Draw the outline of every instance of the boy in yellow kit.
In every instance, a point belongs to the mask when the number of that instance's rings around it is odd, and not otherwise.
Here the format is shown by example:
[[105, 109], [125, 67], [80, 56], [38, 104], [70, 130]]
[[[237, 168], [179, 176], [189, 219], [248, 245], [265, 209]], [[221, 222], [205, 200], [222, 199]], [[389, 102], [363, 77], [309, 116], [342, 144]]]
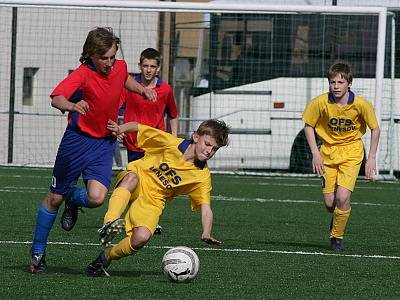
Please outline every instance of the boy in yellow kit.
[[[361, 138], [366, 132], [367, 125], [371, 130], [370, 147], [365, 166], [365, 174], [368, 179], [373, 179], [376, 171], [376, 154], [380, 135], [380, 131], [374, 110], [371, 103], [359, 96], [355, 96], [350, 89], [353, 77], [350, 66], [345, 63], [334, 63], [328, 70], [327, 76], [329, 83], [329, 93], [325, 93], [311, 100], [303, 112], [304, 130], [313, 157], [312, 161], [313, 171], [322, 177], [322, 185], [325, 204], [328, 211], [333, 213], [330, 235], [331, 248], [336, 251], [344, 250], [342, 241], [347, 222], [351, 211], [350, 200], [351, 194], [354, 189], [364, 155], [364, 146]], [[323, 142], [319, 151], [316, 143], [315, 132]]]
[[[192, 210], [200, 210], [203, 230], [201, 238], [204, 242], [214, 244], [221, 244], [221, 242], [211, 236], [213, 213], [210, 206], [211, 176], [206, 161], [211, 159], [219, 148], [228, 144], [229, 127], [222, 121], [211, 119], [203, 122], [189, 140], [181, 139], [163, 131], [135, 122], [129, 122], [119, 126], [113, 121], [109, 121], [107, 128], [112, 131], [114, 135], [120, 136], [127, 132], [137, 131], [137, 146], [145, 151], [145, 155], [142, 159], [130, 162], [126, 171], [121, 172], [117, 178], [117, 183], [109, 202], [109, 207], [104, 220], [105, 224], [102, 228], [100, 234], [103, 245], [109, 246], [114, 235], [120, 228], [125, 227], [127, 236], [116, 245], [112, 247], [108, 247], [92, 262], [87, 267], [85, 273], [89, 276], [97, 276], [108, 275], [105, 269], [109, 266], [112, 260], [116, 260], [133, 254], [144, 246], [152, 236], [166, 203], [170, 201], [177, 195], [188, 195], [191, 201]], [[125, 217], [126, 226], [119, 218], [128, 205], [128, 210]]]

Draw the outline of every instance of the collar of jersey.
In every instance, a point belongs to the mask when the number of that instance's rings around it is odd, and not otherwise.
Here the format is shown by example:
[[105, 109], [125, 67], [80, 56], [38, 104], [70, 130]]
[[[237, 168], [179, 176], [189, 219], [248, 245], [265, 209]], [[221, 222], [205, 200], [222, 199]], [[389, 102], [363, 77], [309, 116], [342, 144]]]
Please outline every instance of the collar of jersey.
[[[351, 104], [353, 103], [355, 98], [355, 94], [351, 91], [349, 89], [349, 95], [347, 104]], [[328, 99], [329, 103], [335, 103], [335, 97], [333, 93], [329, 92], [328, 95]]]
[[[189, 146], [189, 145], [193, 143], [193, 142], [194, 141], [185, 139], [178, 145], [178, 148], [183, 154]], [[205, 161], [200, 161], [196, 160], [195, 162], [194, 160], [194, 165], [199, 168], [202, 169], [205, 167], [206, 163]]]
[[[135, 80], [140, 83], [142, 83], [141, 74], [142, 73], [135, 73], [134, 76]], [[162, 82], [162, 81], [158, 76], [157, 79], [156, 86], [160, 86]]]
[[87, 65], [89, 69], [96, 71], [96, 70], [95, 66], [90, 58], [89, 58], [87, 59], [86, 59], [84, 63]]

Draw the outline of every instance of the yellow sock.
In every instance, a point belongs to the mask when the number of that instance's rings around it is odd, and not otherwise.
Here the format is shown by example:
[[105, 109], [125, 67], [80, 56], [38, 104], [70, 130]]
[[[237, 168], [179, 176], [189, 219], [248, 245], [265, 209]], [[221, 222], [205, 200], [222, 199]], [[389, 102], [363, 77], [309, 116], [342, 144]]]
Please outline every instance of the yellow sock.
[[127, 206], [131, 196], [131, 193], [126, 188], [122, 187], [117, 187], [113, 192], [110, 198], [107, 212], [104, 218], [104, 224], [108, 223], [106, 222], [114, 221], [115, 219], [119, 219], [125, 210]]
[[341, 210], [336, 207], [333, 213], [333, 221], [332, 228], [330, 234], [330, 238], [336, 238], [343, 239], [345, 229], [350, 215], [351, 209], [344, 211]]
[[128, 236], [122, 240], [116, 245], [106, 250], [105, 253], [106, 258], [110, 261], [113, 260], [117, 260], [123, 257], [129, 256], [134, 254], [137, 250], [133, 249], [130, 244], [130, 237]]

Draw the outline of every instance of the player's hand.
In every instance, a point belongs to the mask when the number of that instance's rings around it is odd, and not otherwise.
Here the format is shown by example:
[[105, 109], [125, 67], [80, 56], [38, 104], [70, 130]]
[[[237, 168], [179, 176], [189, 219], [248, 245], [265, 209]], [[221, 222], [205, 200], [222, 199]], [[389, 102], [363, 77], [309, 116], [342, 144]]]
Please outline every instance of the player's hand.
[[323, 175], [324, 171], [323, 165], [323, 161], [319, 153], [315, 153], [317, 154], [313, 155], [312, 164], [313, 168], [313, 172], [321, 176]]
[[124, 140], [126, 136], [125, 133], [121, 133], [117, 135], [117, 140], [118, 142], [123, 143]]
[[210, 236], [204, 236], [204, 234], [201, 238], [201, 240], [208, 244], [211, 244], [218, 245], [222, 244], [222, 241], [220, 241]]
[[145, 96], [145, 97], [153, 102], [156, 102], [157, 98], [157, 94], [156, 91], [150, 88], [144, 87], [143, 92], [143, 96]]
[[374, 179], [376, 172], [376, 159], [372, 158], [368, 158], [365, 165], [365, 174], [367, 178], [367, 179], [371, 180], [375, 180]]
[[81, 100], [78, 102], [73, 104], [72, 108], [71, 109], [72, 112], [76, 111], [77, 112], [83, 115], [85, 115], [89, 110], [89, 105], [86, 101], [82, 100]]
[[121, 134], [120, 132], [120, 128], [118, 124], [114, 121], [112, 120], [108, 120], [107, 127], [107, 129], [111, 131], [113, 135], [119, 137], [117, 136]]

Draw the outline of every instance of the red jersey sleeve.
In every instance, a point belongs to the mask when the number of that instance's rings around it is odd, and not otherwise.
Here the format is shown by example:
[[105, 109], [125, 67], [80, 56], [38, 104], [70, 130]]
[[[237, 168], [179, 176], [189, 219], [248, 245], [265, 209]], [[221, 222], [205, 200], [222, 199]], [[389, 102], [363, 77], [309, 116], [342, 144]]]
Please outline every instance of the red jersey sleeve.
[[59, 83], [53, 91], [50, 96], [50, 98], [52, 98], [56, 96], [63, 96], [68, 99], [72, 96], [74, 92], [80, 88], [81, 88], [85, 81], [86, 76], [84, 76], [85, 72], [84, 66], [80, 65], [76, 70], [71, 73], [63, 80]]

